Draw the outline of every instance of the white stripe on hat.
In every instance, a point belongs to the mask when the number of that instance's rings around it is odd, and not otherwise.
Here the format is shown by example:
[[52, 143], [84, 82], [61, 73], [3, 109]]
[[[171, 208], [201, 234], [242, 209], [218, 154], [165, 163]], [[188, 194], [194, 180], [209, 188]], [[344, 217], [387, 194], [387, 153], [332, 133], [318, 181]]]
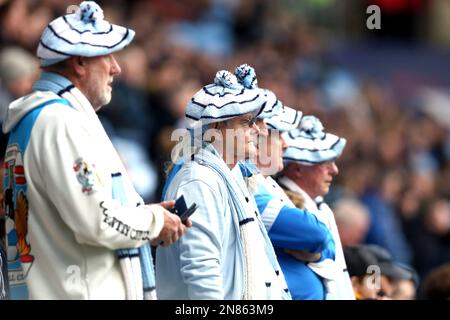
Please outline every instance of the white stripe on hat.
[[283, 160], [288, 161], [297, 162], [306, 165], [311, 165], [333, 160], [334, 160], [340, 156], [346, 144], [346, 139], [342, 138], [330, 133], [325, 133], [320, 120], [313, 116], [305, 116], [302, 121], [299, 129], [292, 130], [283, 134], [283, 136], [288, 146], [283, 155]]
[[227, 120], [250, 112], [254, 113], [258, 113], [261, 109], [265, 102], [264, 93], [261, 89], [247, 89], [237, 82], [235, 76], [227, 71], [224, 70], [217, 72], [214, 84], [209, 84], [198, 91], [192, 98], [186, 108], [186, 118], [190, 119], [191, 126], [198, 125], [199, 121], [203, 125], [210, 123], [218, 122]]
[[80, 4], [80, 11], [76, 13], [63, 16], [52, 21], [45, 29], [41, 37], [37, 51], [37, 55], [41, 61], [41, 66], [47, 66], [63, 60], [71, 56], [80, 56], [91, 57], [105, 55], [121, 50], [131, 42], [135, 34], [133, 30], [120, 26], [111, 24], [107, 21], [103, 20], [103, 11], [94, 1], [85, 1]]
[[258, 115], [258, 119], [266, 119], [274, 116], [280, 114], [283, 110], [283, 105], [282, 103], [271, 90], [265, 89], [261, 89], [263, 90], [265, 94], [266, 102], [264, 108], [260, 114]]
[[[51, 46], [48, 42], [58, 39], [62, 41], [60, 45], [63, 44], [68, 47], [82, 45], [107, 49], [111, 49], [119, 45], [128, 38], [129, 29], [119, 26], [112, 25], [105, 21], [102, 21], [97, 24], [104, 26], [95, 30], [108, 30], [106, 31], [98, 31], [98, 32], [87, 30], [83, 32], [73, 29], [70, 24], [67, 23], [68, 19], [65, 17], [61, 17], [51, 22], [48, 26], [49, 36], [42, 40], [47, 46]], [[90, 51], [87, 47], [87, 54], [91, 53], [95, 54], [95, 50]]]
[[286, 106], [283, 106], [280, 113], [268, 118], [264, 119], [265, 122], [270, 129], [281, 131], [287, 131], [292, 130], [297, 128], [301, 120], [302, 116], [302, 112]]

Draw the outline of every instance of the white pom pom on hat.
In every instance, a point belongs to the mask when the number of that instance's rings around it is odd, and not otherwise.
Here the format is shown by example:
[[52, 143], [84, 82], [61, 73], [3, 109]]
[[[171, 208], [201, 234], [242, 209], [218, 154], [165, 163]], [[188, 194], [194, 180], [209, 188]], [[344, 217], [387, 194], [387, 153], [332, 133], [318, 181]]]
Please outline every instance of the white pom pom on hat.
[[186, 116], [189, 127], [193, 127], [206, 124], [224, 121], [248, 113], [254, 113], [256, 116], [264, 105], [265, 101], [265, 96], [264, 91], [258, 88], [252, 89], [245, 88], [242, 84], [239, 83], [235, 75], [225, 70], [221, 70], [217, 72], [213, 83], [205, 86], [195, 93], [191, 100], [186, 107]]

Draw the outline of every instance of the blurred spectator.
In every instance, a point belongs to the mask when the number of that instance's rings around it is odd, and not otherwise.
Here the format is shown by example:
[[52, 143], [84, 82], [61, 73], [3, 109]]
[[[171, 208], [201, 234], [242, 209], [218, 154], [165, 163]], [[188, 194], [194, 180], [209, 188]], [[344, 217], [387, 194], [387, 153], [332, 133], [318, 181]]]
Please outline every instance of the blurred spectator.
[[[285, 104], [320, 118], [330, 130], [347, 139], [346, 151], [339, 161], [340, 173], [330, 193], [336, 201], [343, 195], [349, 195], [363, 201], [369, 209], [370, 221], [366, 242], [380, 245], [388, 250], [396, 260], [412, 264], [421, 276], [438, 265], [449, 261], [450, 237], [434, 226], [445, 214], [429, 214], [436, 199], [450, 200], [450, 121], [448, 109], [450, 86], [449, 38], [446, 26], [450, 20], [450, 7], [448, 1], [398, 0], [349, 0], [344, 2], [335, 0], [276, 1], [264, 0], [189, 0], [183, 1], [163, 0], [99, 1], [114, 23], [130, 25], [137, 32], [134, 44], [119, 57], [123, 70], [123, 76], [115, 82], [112, 103], [100, 116], [114, 128], [114, 134], [145, 151], [148, 161], [139, 156], [138, 166], [153, 166], [157, 172], [156, 190], [151, 197], [159, 198], [164, 180], [164, 164], [170, 160], [170, 150], [174, 143], [170, 138], [173, 128], [181, 126], [185, 106], [199, 84], [209, 81], [217, 69], [233, 69], [245, 61], [266, 72], [258, 75], [260, 86], [273, 90]], [[65, 13], [74, 2], [69, 0], [2, 0], [0, 4], [0, 51], [18, 47], [30, 53], [35, 53], [39, 34], [52, 15]], [[0, 85], [0, 112], [14, 95], [23, 95], [31, 80], [8, 88], [3, 79]], [[366, 26], [366, 7], [371, 4], [379, 5], [382, 13], [380, 30], [368, 30]], [[19, 54], [12, 54], [15, 58], [4, 66], [14, 74], [30, 64]], [[435, 47], [424, 46], [426, 42], [434, 43]]]
[[407, 234], [414, 252], [414, 264], [422, 278], [432, 269], [442, 264], [450, 261], [450, 205], [448, 200], [443, 198], [434, 198], [425, 204], [421, 205], [416, 216], [409, 219], [406, 223], [406, 227]]
[[448, 263], [438, 267], [434, 269], [428, 274], [424, 280], [424, 295], [425, 299], [434, 300], [450, 300], [450, 264]]
[[5, 114], [7, 105], [13, 100], [30, 92], [32, 85], [37, 78], [38, 72], [38, 63], [35, 57], [30, 54], [25, 50], [19, 47], [6, 47], [0, 51], [0, 121], [3, 121]]
[[173, 24], [168, 31], [168, 42], [175, 42], [178, 46], [182, 46], [188, 48], [210, 55], [224, 57], [232, 53], [234, 44], [234, 37], [231, 26], [233, 16], [232, 11], [233, 1], [210, 0], [212, 1], [199, 1], [204, 5], [198, 7], [202, 9], [199, 13], [199, 18], [195, 21], [181, 21]]
[[344, 252], [355, 293], [358, 299], [387, 299], [410, 300], [415, 299], [418, 280], [416, 273], [412, 268], [395, 262], [389, 252], [381, 247], [376, 245], [361, 245], [344, 248]]
[[410, 280], [401, 279], [396, 281], [394, 288], [391, 294], [391, 298], [394, 300], [415, 300], [416, 298], [416, 286], [414, 282]]
[[350, 246], [355, 246], [362, 243], [366, 236], [370, 223], [370, 216], [366, 207], [359, 201], [355, 199], [343, 198], [336, 201], [332, 206], [334, 214], [335, 214], [336, 222], [343, 247]]
[[392, 299], [401, 300], [414, 300], [416, 296], [416, 288], [418, 285], [418, 277], [415, 271], [410, 267], [394, 261], [390, 253], [382, 247], [375, 245], [363, 245], [360, 249], [370, 252], [377, 260], [377, 264], [380, 268], [381, 274], [381, 290], [379, 293], [380, 296], [385, 296]]
[[[30, 54], [25, 50], [19, 47], [8, 46], [0, 50], [0, 123], [3, 123], [5, 117], [8, 104], [17, 98], [31, 92], [31, 88], [38, 75], [38, 63], [35, 57]], [[0, 132], [0, 158], [3, 158], [5, 152], [7, 141], [7, 136]], [[2, 165], [3, 161], [0, 161], [0, 165]]]
[[348, 269], [351, 279], [354, 292], [357, 300], [374, 300], [379, 299], [380, 284], [376, 281], [376, 274], [373, 274], [370, 269], [371, 266], [376, 266], [378, 262], [375, 256], [374, 256], [369, 252], [358, 247], [346, 247], [344, 250], [344, 254]]
[[[40, 35], [52, 17], [52, 7], [47, 5], [43, 2], [22, 0], [11, 0], [5, 2], [3, 5], [1, 17], [2, 17], [2, 26], [0, 34], [4, 42], [11, 43], [15, 43], [27, 49], [35, 50], [37, 42], [39, 41]], [[26, 21], [26, 27], [24, 27], [23, 21]]]
[[378, 191], [367, 192], [362, 199], [369, 209], [371, 220], [371, 224], [365, 242], [379, 245], [389, 250], [396, 260], [407, 264], [411, 262], [411, 256], [410, 249], [403, 232], [400, 216], [396, 212], [395, 204], [400, 195], [401, 187], [401, 177], [397, 171], [391, 170], [382, 174], [380, 190]]

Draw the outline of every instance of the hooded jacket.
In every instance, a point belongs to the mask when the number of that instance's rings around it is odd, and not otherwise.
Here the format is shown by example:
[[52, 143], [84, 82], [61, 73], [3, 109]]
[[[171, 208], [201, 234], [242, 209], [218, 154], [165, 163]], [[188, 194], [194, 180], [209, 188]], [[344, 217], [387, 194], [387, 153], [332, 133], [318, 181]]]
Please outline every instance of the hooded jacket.
[[[146, 206], [135, 190], [120, 159], [87, 98], [76, 88], [69, 85], [64, 98], [52, 91], [36, 91], [11, 103], [3, 127], [3, 133], [11, 133], [5, 157], [5, 190], [9, 190], [10, 205], [6, 209], [6, 220], [8, 243], [8, 260], [11, 292], [18, 291], [22, 298], [25, 283], [31, 299], [124, 299], [126, 294], [123, 277], [115, 249], [141, 246], [160, 233], [163, 223], [163, 215]], [[127, 197], [129, 205], [125, 206], [113, 198], [113, 191], [119, 189]], [[70, 84], [67, 79], [54, 75], [51, 79]]]

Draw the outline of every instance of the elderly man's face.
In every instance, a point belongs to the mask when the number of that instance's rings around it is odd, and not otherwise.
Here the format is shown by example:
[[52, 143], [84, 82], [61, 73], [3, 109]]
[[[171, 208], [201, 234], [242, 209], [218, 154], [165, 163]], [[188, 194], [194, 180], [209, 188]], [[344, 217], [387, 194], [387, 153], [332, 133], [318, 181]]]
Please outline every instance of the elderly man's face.
[[224, 141], [228, 156], [232, 154], [235, 160], [243, 160], [256, 156], [257, 150], [256, 146], [257, 144], [257, 137], [260, 131], [258, 127], [256, 126], [254, 117], [252, 113], [249, 113], [229, 120], [224, 128], [223, 134], [225, 138]]
[[114, 76], [120, 74], [121, 69], [112, 54], [95, 57], [86, 59], [88, 70], [84, 84], [85, 86], [85, 95], [91, 103], [96, 111], [97, 111], [103, 106], [110, 102], [112, 94], [112, 84]]
[[273, 130], [268, 130], [268, 136], [264, 136], [260, 135], [259, 139], [258, 148], [258, 159], [257, 164], [260, 169], [264, 175], [273, 175], [283, 170], [283, 153], [287, 146], [286, 142], [282, 136], [279, 131]]
[[301, 184], [301, 186], [310, 197], [313, 198], [326, 195], [328, 192], [334, 176], [338, 174], [338, 168], [334, 161], [328, 161], [316, 165], [310, 166], [305, 166], [301, 165], [299, 170], [300, 170], [301, 175], [299, 180]]

